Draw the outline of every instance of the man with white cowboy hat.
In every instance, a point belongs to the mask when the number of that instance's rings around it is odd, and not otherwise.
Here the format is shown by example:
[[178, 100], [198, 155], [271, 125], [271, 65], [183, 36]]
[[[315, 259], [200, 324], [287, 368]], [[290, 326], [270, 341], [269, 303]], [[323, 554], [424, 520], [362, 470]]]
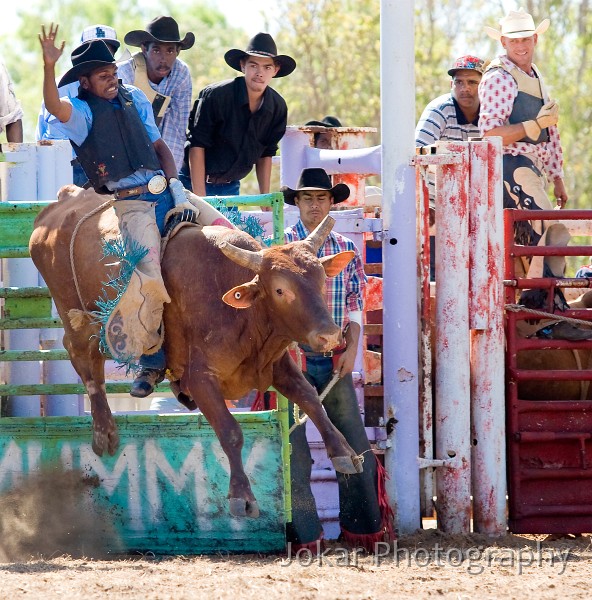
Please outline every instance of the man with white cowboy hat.
[[164, 140], [172, 152], [177, 170], [181, 168], [183, 157], [183, 150], [186, 137], [186, 130], [192, 99], [192, 81], [188, 65], [179, 58], [180, 51], [190, 49], [195, 44], [195, 35], [190, 31], [181, 39], [178, 23], [171, 16], [158, 16], [147, 25], [145, 30], [134, 30], [127, 33], [123, 41], [130, 46], [140, 47], [141, 51], [134, 54], [131, 59], [119, 64], [118, 73], [123, 83], [134, 85], [144, 92], [152, 104], [155, 120]]
[[[337, 473], [339, 489], [341, 540], [352, 547], [363, 547], [371, 553], [376, 549], [376, 542], [384, 542], [385, 528], [391, 531], [389, 515], [380, 508], [389, 504], [378, 502], [378, 462], [372, 452], [361, 417], [352, 377], [361, 329], [364, 290], [367, 281], [359, 251], [351, 240], [333, 230], [317, 254], [320, 258], [346, 251], [353, 251], [353, 258], [343, 271], [326, 279], [326, 300], [335, 322], [344, 332], [345, 345], [330, 352], [316, 353], [310, 347], [300, 346], [304, 375], [320, 394], [332, 381], [333, 385], [323, 401], [327, 415], [357, 453], [364, 456], [364, 472], [344, 477]], [[297, 500], [293, 505], [292, 520], [287, 527], [287, 541], [291, 543], [292, 554], [305, 548], [314, 553], [321, 549], [323, 532], [310, 486], [311, 466], [312, 462], [304, 425], [299, 425], [290, 433], [292, 493]], [[303, 170], [296, 189], [282, 188], [285, 203], [298, 207], [300, 214], [299, 222], [285, 231], [285, 242], [301, 241], [322, 222], [334, 205], [347, 199], [351, 192], [345, 183], [334, 184], [322, 168], [309, 168]]]
[[[490, 63], [479, 86], [480, 109], [479, 125], [482, 136], [501, 136], [503, 141], [504, 208], [552, 209], [546, 190], [547, 180], [553, 183], [555, 197], [559, 208], [564, 208], [568, 198], [563, 179], [563, 154], [557, 125], [559, 110], [557, 103], [549, 98], [539, 70], [532, 62], [538, 39], [549, 27], [549, 19], [544, 19], [536, 28], [531, 15], [521, 8], [517, 11], [510, 11], [500, 22], [500, 30], [489, 27], [484, 28], [487, 34], [501, 43], [506, 52]], [[515, 231], [516, 242], [526, 245], [566, 245], [570, 236], [564, 224], [532, 220], [521, 224]], [[535, 256], [530, 265], [523, 263], [517, 266], [531, 277], [564, 277], [565, 259], [556, 257], [548, 257], [544, 261]]]
[[279, 142], [285, 132], [287, 121], [287, 106], [283, 97], [269, 86], [271, 79], [289, 76], [297, 66], [295, 60], [287, 55], [279, 54], [271, 34], [260, 32], [253, 37], [245, 50], [235, 49], [228, 50], [224, 57], [227, 64], [244, 75], [234, 79], [209, 85], [200, 92], [190, 115], [185, 161], [179, 176], [184, 185], [199, 196], [222, 195], [238, 195], [241, 181], [255, 166], [260, 193], [269, 193], [272, 157], [276, 154]]

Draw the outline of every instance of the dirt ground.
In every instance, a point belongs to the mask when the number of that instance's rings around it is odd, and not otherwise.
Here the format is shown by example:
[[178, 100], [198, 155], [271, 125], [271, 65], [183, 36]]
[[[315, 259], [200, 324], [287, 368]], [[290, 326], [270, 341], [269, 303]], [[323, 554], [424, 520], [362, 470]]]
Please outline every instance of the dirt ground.
[[379, 557], [348, 552], [336, 543], [329, 543], [326, 555], [316, 559], [305, 553], [290, 558], [286, 555], [251, 555], [182, 557], [122, 556], [106, 560], [65, 556], [0, 563], [0, 599], [29, 598], [140, 598], [147, 600], [210, 598], [231, 599], [327, 598], [360, 599], [401, 598], [513, 598], [524, 600], [536, 595], [537, 599], [589, 598], [592, 578], [592, 537], [586, 534], [580, 538], [544, 542], [545, 536], [524, 536], [510, 535], [494, 541], [482, 535], [445, 535], [435, 530], [425, 530], [403, 539], [389, 549], [381, 547]]

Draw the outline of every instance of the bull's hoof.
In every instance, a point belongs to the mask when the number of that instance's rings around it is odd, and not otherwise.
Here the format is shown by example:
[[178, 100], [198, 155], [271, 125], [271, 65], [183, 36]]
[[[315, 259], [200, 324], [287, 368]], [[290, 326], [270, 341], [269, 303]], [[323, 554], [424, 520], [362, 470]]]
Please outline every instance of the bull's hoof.
[[363, 472], [363, 467], [362, 462], [359, 457], [355, 456], [339, 456], [331, 458], [332, 463], [334, 468], [336, 472], [347, 474], [354, 474]]
[[257, 501], [249, 502], [241, 498], [229, 498], [230, 506], [230, 512], [232, 516], [237, 517], [245, 517], [258, 518], [260, 514]]
[[170, 386], [178, 402], [187, 408], [188, 410], [193, 411], [197, 410], [197, 405], [194, 400], [183, 392], [181, 390], [179, 381], [173, 381], [175, 382], [170, 382]]
[[116, 453], [119, 447], [119, 435], [116, 427], [108, 433], [93, 430], [93, 434], [92, 449], [97, 456], [102, 457], [106, 450], [112, 457]]

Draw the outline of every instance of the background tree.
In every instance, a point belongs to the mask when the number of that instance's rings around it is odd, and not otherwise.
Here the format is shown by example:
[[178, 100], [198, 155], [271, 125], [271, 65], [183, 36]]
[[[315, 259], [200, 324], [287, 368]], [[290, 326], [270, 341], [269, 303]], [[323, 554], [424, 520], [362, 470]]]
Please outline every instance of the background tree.
[[[289, 78], [275, 80], [273, 85], [286, 99], [289, 109], [289, 124], [299, 124], [329, 114], [337, 115], [347, 125], [380, 127], [380, 0], [278, 0], [279, 12], [277, 28], [270, 28], [281, 52], [296, 57], [299, 66]], [[65, 0], [49, 9], [45, 0], [32, 0], [19, 11], [20, 24], [16, 32], [0, 40], [3, 54], [25, 111], [25, 139], [32, 140], [41, 94], [42, 69], [37, 34], [41, 23], [59, 22], [61, 35], [69, 44], [59, 66], [65, 71], [69, 64], [68, 55], [77, 44], [81, 30], [91, 23], [113, 24], [122, 40], [128, 30], [141, 28], [157, 14], [171, 14], [179, 21], [182, 32], [194, 30], [197, 40], [193, 49], [182, 53], [182, 58], [189, 64], [194, 82], [194, 97], [206, 83], [234, 77], [236, 73], [223, 60], [224, 51], [232, 47], [244, 48], [254, 32], [231, 28], [212, 2], [183, 0], [162, 2], [157, 10], [130, 0], [103, 0], [93, 3]], [[565, 153], [566, 182], [571, 199], [569, 207], [592, 208], [592, 174], [588, 168], [592, 103], [592, 73], [589, 68], [592, 31], [589, 0], [525, 0], [521, 3], [538, 24], [545, 17], [551, 18], [551, 28], [540, 38], [534, 61], [540, 66], [551, 94], [560, 104], [560, 130]], [[429, 100], [451, 89], [447, 70], [455, 57], [470, 53], [489, 60], [504, 50], [483, 32], [483, 25], [496, 26], [499, 18], [518, 5], [502, 0], [415, 0], [415, 71], [416, 119]], [[369, 143], [380, 143], [377, 134]]]

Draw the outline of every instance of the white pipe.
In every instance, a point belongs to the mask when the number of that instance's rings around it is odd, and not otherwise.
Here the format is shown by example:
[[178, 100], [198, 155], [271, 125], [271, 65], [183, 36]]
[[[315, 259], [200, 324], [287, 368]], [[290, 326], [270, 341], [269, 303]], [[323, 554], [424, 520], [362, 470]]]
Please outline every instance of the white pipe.
[[470, 531], [471, 492], [470, 464], [471, 458], [470, 433], [469, 307], [468, 303], [469, 269], [468, 178], [469, 174], [468, 147], [466, 143], [447, 142], [438, 145], [438, 152], [442, 152], [463, 155], [462, 165], [437, 166], [435, 205], [437, 221], [436, 257], [437, 271], [436, 314], [436, 351], [435, 355], [436, 373], [436, 457], [456, 458], [462, 466], [457, 469], [438, 469], [437, 474], [438, 522], [439, 528], [448, 533], [466, 533]]
[[280, 165], [280, 180], [282, 186], [287, 186], [293, 189], [297, 186], [300, 175], [306, 165], [305, 154], [305, 149], [310, 146], [310, 134], [300, 130], [294, 126], [286, 127], [286, 131], [280, 143], [280, 150], [282, 158]]
[[387, 489], [394, 511], [399, 534], [410, 534], [421, 526], [419, 487], [419, 471], [416, 458], [419, 446], [417, 304], [416, 243], [415, 174], [409, 162], [414, 153], [415, 98], [414, 57], [414, 2], [410, 0], [381, 0], [381, 101], [383, 212], [383, 286], [385, 422], [396, 417], [398, 422], [390, 436], [395, 443], [385, 451], [385, 464], [388, 475]]
[[472, 372], [472, 446], [473, 517], [474, 531], [481, 533], [500, 536], [506, 533], [506, 464], [504, 364], [504, 339], [503, 316], [504, 299], [503, 278], [503, 209], [502, 146], [500, 137], [492, 137], [488, 139], [489, 149], [489, 180], [488, 193], [484, 195], [489, 201], [486, 222], [489, 233], [490, 251], [486, 263], [481, 266], [488, 274], [488, 281], [485, 287], [479, 292], [486, 302], [488, 327], [486, 331], [473, 331], [471, 352]]
[[469, 310], [469, 328], [477, 330], [486, 330], [488, 325], [488, 297], [486, 292], [491, 275], [487, 267], [488, 263], [488, 201], [488, 141], [476, 141], [468, 143], [470, 162], [469, 212], [469, 228], [471, 239], [470, 247]]
[[67, 140], [53, 140], [52, 143], [54, 147], [55, 165], [55, 173], [56, 193], [62, 186], [73, 183], [73, 169], [71, 164], [72, 156], [72, 148], [70, 142]]
[[337, 150], [319, 149], [308, 146], [304, 149], [305, 167], [317, 167], [322, 168], [329, 174], [357, 174], [367, 176], [375, 175], [381, 173], [381, 146], [376, 146], [361, 148]]
[[[2, 145], [9, 150], [4, 154], [8, 162], [0, 163], [1, 196], [3, 201], [23, 201], [34, 202], [37, 198], [36, 153], [36, 144], [29, 143], [25, 144], [12, 144]], [[19, 258], [15, 259], [3, 259], [4, 285], [10, 287], [29, 287], [37, 285], [37, 271], [30, 258]], [[37, 383], [41, 380], [41, 362], [27, 362], [9, 362], [6, 367], [7, 381], [14, 385]], [[39, 330], [11, 330], [5, 332], [6, 348], [10, 350], [37, 350], [39, 346]], [[11, 416], [40, 416], [40, 397], [36, 396], [10, 396], [7, 401], [7, 413]]]

